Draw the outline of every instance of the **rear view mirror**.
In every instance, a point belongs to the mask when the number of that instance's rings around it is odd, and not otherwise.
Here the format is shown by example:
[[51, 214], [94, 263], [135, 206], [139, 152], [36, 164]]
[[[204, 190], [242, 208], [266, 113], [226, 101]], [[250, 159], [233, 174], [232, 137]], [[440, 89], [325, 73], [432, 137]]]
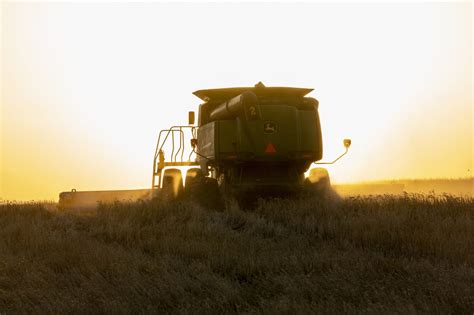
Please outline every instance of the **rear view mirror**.
[[189, 111], [188, 114], [188, 124], [190, 125], [194, 125], [195, 121], [195, 112], [193, 111]]
[[343, 142], [345, 148], [348, 149], [350, 147], [351, 143], [351, 139], [344, 139]]

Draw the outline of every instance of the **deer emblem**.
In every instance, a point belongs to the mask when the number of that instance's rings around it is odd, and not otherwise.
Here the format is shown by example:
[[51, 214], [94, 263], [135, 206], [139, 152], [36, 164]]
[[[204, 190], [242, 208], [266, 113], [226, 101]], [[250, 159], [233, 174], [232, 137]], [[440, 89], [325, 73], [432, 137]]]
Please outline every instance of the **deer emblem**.
[[264, 125], [264, 132], [267, 133], [274, 133], [276, 130], [276, 124], [272, 122], [266, 122]]

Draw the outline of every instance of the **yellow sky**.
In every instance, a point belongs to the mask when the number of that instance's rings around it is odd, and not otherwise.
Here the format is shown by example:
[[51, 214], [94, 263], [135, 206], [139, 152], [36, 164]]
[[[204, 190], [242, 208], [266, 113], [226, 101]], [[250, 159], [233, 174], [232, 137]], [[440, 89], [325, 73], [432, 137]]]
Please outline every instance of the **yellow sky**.
[[150, 185], [154, 147], [158, 131], [174, 124], [185, 124], [188, 110], [196, 109], [199, 102], [190, 92], [203, 88], [252, 85], [262, 80], [266, 85], [308, 87], [316, 89], [311, 95], [319, 99], [326, 160], [331, 160], [342, 151], [342, 138], [351, 137], [354, 143], [349, 155], [329, 169], [334, 182], [349, 182], [374, 179], [456, 177], [473, 176], [472, 8], [470, 3], [366, 4], [221, 4], [15, 3], [2, 2], [1, 27], [2, 44], [1, 55], [1, 199], [56, 199], [60, 191], [68, 190], [145, 188]]

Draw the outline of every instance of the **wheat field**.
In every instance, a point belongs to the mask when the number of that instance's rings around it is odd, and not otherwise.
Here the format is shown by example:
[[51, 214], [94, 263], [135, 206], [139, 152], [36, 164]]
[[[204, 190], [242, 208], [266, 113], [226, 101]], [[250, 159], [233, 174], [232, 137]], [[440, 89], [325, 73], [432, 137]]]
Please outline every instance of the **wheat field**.
[[242, 313], [457, 313], [472, 314], [474, 308], [474, 198], [447, 195], [406, 194], [398, 196], [390, 195], [339, 198], [335, 196], [302, 200], [263, 200], [253, 211], [243, 211], [234, 206], [225, 211], [211, 211], [189, 203], [160, 204], [151, 202], [103, 204], [96, 210], [85, 212], [59, 211], [54, 203], [5, 204], [0, 206], [0, 313]]

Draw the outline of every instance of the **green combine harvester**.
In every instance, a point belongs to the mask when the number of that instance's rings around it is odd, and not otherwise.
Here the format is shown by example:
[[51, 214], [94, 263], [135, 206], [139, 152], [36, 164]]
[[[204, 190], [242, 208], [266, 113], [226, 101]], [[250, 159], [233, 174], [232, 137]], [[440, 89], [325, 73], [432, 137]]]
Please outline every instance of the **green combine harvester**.
[[[189, 112], [189, 124], [185, 126], [176, 126], [160, 131], [153, 161], [152, 187], [150, 191], [67, 192], [60, 193], [60, 204], [64, 207], [76, 207], [84, 205], [83, 200], [87, 200], [91, 203], [101, 201], [107, 195], [106, 201], [145, 198], [154, 198], [165, 201], [176, 200], [193, 200], [205, 206], [214, 208], [224, 206], [226, 201], [234, 200], [244, 207], [251, 205], [259, 198], [300, 196], [309, 193], [321, 193], [330, 188], [330, 181], [328, 173], [323, 167], [310, 169], [313, 164], [332, 164], [346, 154], [351, 143], [349, 139], [344, 140], [345, 152], [332, 162], [318, 162], [323, 157], [323, 146], [317, 99], [305, 96], [313, 89], [285, 87], [266, 87], [260, 82], [253, 87], [245, 87], [199, 90], [193, 93], [204, 102], [199, 106], [197, 126], [195, 124], [195, 112]], [[129, 197], [136, 192], [136, 198]], [[121, 198], [126, 194], [128, 198]]]

